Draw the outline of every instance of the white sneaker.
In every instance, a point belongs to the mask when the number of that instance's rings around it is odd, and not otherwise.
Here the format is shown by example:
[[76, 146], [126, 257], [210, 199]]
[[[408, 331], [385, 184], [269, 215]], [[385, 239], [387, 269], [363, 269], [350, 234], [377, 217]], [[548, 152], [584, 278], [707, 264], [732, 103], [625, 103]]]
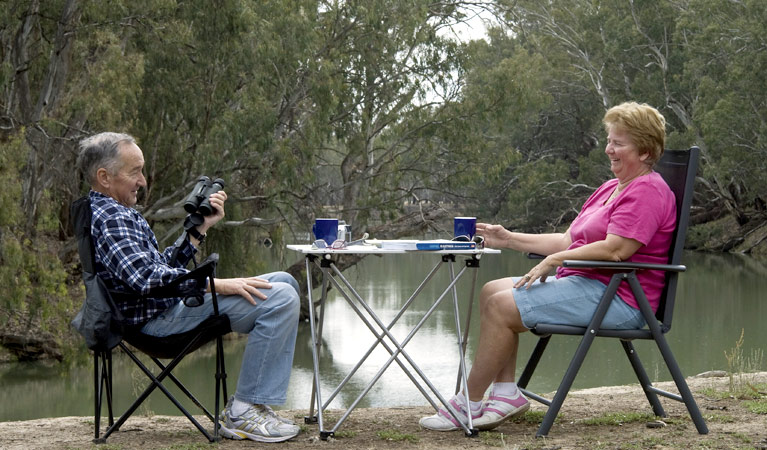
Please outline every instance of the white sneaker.
[[285, 424], [296, 426], [297, 426], [295, 422], [292, 420], [281, 416], [276, 413], [270, 406], [266, 405], [262, 405], [267, 414], [275, 418], [279, 421]]
[[491, 394], [483, 405], [481, 416], [473, 422], [474, 426], [481, 431], [493, 429], [505, 421], [522, 414], [528, 410], [530, 406], [529, 402], [520, 391], [516, 395], [509, 397]]
[[269, 407], [265, 405], [253, 405], [242, 414], [234, 417], [231, 412], [231, 398], [222, 413], [223, 419], [220, 424], [221, 435], [227, 438], [237, 440], [248, 439], [260, 442], [280, 442], [293, 438], [300, 432], [300, 428], [286, 419], [280, 417]]
[[[449, 411], [442, 408], [439, 409], [438, 413], [432, 416], [424, 417], [419, 420], [419, 424], [424, 428], [436, 431], [451, 431], [461, 429], [461, 423], [467, 424], [468, 420], [465, 407], [459, 403], [454, 396], [448, 403], [452, 406], [457, 413], [461, 422], [457, 421]], [[482, 413], [472, 414], [472, 419], [476, 420]]]

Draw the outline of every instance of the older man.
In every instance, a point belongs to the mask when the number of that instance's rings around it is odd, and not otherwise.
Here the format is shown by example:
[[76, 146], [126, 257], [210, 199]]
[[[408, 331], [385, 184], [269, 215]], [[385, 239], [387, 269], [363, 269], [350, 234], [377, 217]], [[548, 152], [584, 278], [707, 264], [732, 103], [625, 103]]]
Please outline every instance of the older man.
[[[112, 290], [146, 294], [151, 288], [164, 285], [187, 271], [186, 266], [194, 256], [208, 229], [225, 216], [226, 192], [220, 191], [210, 195], [210, 203], [215, 211], [189, 233], [189, 237], [160, 252], [155, 235], [142, 215], [134, 209], [139, 189], [145, 186], [143, 153], [131, 135], [106, 132], [81, 140], [78, 166], [91, 185], [90, 200], [93, 212], [92, 227], [97, 273]], [[277, 415], [268, 405], [284, 403], [292, 365], [299, 313], [298, 284], [292, 276], [283, 272], [275, 272], [257, 277], [216, 279], [215, 284], [221, 313], [229, 317], [233, 331], [249, 335], [235, 395], [229, 401], [222, 413], [221, 435], [234, 439], [250, 439], [262, 442], [280, 442], [296, 436], [300, 429], [294, 423]], [[141, 302], [125, 301], [118, 304], [128, 326], [140, 326], [144, 334], [163, 336], [184, 332], [194, 328], [213, 313], [208, 293], [207, 300], [201, 307], [188, 307], [179, 299], [147, 299]], [[170, 260], [175, 251], [175, 261]]]

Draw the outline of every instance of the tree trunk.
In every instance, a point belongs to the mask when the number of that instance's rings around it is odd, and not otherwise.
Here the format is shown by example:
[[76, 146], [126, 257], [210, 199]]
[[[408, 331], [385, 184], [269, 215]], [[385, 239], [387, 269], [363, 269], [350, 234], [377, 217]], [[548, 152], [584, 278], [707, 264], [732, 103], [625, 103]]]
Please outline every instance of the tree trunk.
[[22, 207], [26, 214], [25, 228], [28, 235], [34, 235], [38, 204], [45, 190], [51, 185], [52, 179], [48, 162], [58, 159], [54, 150], [61, 147], [57, 139], [50, 137], [40, 122], [56, 108], [61, 92], [64, 90], [69, 72], [69, 65], [75, 34], [75, 25], [79, 22], [80, 13], [77, 0], [68, 0], [62, 10], [49, 59], [47, 71], [39, 90], [40, 94], [35, 105], [32, 107], [32, 82], [29, 78], [28, 71], [32, 57], [28, 52], [36, 38], [32, 33], [39, 18], [39, 1], [33, 1], [30, 6], [15, 39], [13, 59], [17, 75], [16, 82], [16, 98], [22, 125], [27, 127], [26, 139], [30, 148], [27, 163], [23, 170], [22, 199]]

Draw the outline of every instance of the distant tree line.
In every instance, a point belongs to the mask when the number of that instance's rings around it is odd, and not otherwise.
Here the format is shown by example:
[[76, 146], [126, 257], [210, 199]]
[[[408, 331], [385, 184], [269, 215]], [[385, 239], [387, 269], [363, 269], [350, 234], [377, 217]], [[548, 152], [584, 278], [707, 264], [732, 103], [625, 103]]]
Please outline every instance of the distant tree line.
[[[566, 227], [589, 192], [611, 175], [606, 162], [601, 117], [607, 108], [630, 99], [656, 106], [668, 120], [668, 148], [701, 147], [703, 155], [693, 221], [701, 225], [728, 217], [747, 230], [765, 222], [765, 170], [767, 35], [767, 3], [762, 1], [680, 0], [505, 0], [487, 1], [377, 0], [196, 1], [168, 0], [2, 0], [0, 11], [0, 281], [0, 336], [17, 336], [25, 330], [41, 329], [56, 338], [79, 300], [69, 292], [77, 283], [67, 205], [88, 189], [74, 167], [79, 139], [107, 129], [134, 134], [145, 153], [148, 187], [139, 202], [164, 243], [174, 238], [183, 212], [179, 204], [199, 174], [224, 177], [231, 200], [224, 229], [241, 230], [248, 225], [278, 241], [291, 240], [315, 218], [333, 211], [360, 231], [404, 218], [407, 204], [480, 217], [522, 230], [543, 231]], [[460, 41], [451, 30], [478, 14], [491, 20], [486, 40]]]

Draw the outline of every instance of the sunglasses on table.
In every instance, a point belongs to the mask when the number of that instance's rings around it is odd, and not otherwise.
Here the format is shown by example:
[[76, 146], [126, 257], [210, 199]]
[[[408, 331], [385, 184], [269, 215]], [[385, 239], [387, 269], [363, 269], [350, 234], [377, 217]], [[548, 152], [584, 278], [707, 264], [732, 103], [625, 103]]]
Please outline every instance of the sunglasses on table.
[[473, 239], [469, 237], [471, 236], [465, 235], [460, 235], [453, 238], [452, 241], [461, 242], [469, 242], [473, 241], [477, 244], [477, 248], [483, 248], [484, 246], [484, 237], [479, 235], [475, 235]]
[[346, 241], [342, 240], [337, 240], [333, 241], [329, 246], [326, 241], [322, 239], [318, 239], [313, 242], [312, 247], [318, 249], [324, 249], [328, 248], [333, 249], [342, 249], [346, 247]]
[[368, 239], [369, 235], [366, 231], [361, 238], [350, 242], [347, 242], [343, 240], [336, 240], [329, 246], [326, 241], [322, 239], [315, 240], [311, 247], [318, 249], [323, 249], [327, 248], [336, 249], [343, 249], [352, 246], [360, 244], [364, 244], [366, 239]]

